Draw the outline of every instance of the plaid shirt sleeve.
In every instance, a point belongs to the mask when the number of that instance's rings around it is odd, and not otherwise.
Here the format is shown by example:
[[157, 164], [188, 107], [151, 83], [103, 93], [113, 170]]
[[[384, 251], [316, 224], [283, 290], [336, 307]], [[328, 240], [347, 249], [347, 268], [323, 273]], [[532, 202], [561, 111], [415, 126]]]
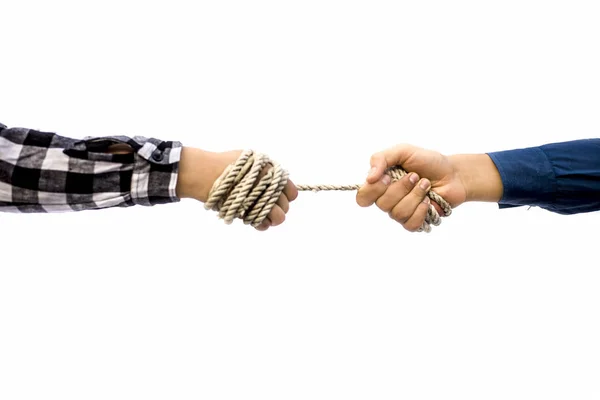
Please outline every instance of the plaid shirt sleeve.
[[[112, 207], [149, 206], [180, 201], [176, 194], [176, 187], [182, 144], [176, 141], [167, 141], [139, 136], [130, 137], [124, 136], [86, 137], [82, 139], [67, 138], [54, 133], [22, 128], [8, 128], [0, 123], [0, 211], [22, 213], [79, 211]], [[127, 154], [112, 154], [107, 151], [110, 145], [128, 144], [133, 151]]]

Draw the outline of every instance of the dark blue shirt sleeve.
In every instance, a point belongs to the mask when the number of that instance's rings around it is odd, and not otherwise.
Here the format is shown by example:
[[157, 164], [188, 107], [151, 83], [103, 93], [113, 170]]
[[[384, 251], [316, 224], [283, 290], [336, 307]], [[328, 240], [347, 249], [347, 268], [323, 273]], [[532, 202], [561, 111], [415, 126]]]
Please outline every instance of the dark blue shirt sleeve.
[[572, 141], [546, 144], [541, 146], [493, 152], [487, 153], [495, 164], [500, 174], [504, 188], [503, 196], [499, 203], [499, 208], [505, 208], [521, 206], [536, 206], [560, 214], [572, 214], [600, 211], [600, 139], [582, 139]]

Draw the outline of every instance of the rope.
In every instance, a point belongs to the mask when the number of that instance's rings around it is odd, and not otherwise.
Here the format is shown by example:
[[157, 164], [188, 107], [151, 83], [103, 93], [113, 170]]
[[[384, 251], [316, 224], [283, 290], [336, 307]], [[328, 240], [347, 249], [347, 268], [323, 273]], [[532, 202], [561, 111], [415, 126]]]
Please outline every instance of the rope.
[[[204, 205], [205, 209], [219, 212], [218, 217], [227, 224], [231, 224], [235, 218], [242, 219], [245, 224], [257, 227], [264, 221], [279, 198], [288, 181], [289, 175], [279, 164], [272, 161], [266, 155], [249, 150], [245, 150], [236, 161], [228, 166], [214, 183]], [[319, 184], [317, 185], [295, 185], [299, 191], [354, 191], [360, 189], [361, 185], [333, 185]], [[441, 217], [431, 203], [424, 222], [419, 231], [431, 232], [431, 225], [436, 226], [441, 225]], [[451, 214], [452, 209], [448, 202], [430, 189], [427, 194], [429, 198], [439, 204], [447, 217]], [[397, 166], [388, 169], [386, 172], [394, 182], [402, 178], [408, 172]], [[265, 167], [269, 167], [267, 171], [262, 177], [260, 176]]]

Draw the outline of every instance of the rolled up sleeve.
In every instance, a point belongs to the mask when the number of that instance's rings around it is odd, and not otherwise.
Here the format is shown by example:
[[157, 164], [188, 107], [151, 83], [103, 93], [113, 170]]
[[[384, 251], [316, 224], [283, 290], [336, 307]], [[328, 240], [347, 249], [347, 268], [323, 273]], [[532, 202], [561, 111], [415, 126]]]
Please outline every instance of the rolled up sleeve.
[[[176, 188], [182, 145], [179, 141], [169, 141], [141, 136], [120, 136], [86, 137], [82, 139], [68, 138], [52, 132], [45, 132], [22, 128], [8, 128], [0, 125], [0, 211], [11, 212], [54, 212], [77, 211], [112, 207], [149, 206], [177, 202]], [[115, 155], [109, 148], [117, 144], [129, 146], [130, 152]]]
[[546, 144], [541, 146], [487, 153], [495, 164], [501, 177], [503, 185], [503, 196], [499, 203], [499, 208], [505, 208], [523, 206], [536, 206], [560, 214], [571, 214], [596, 211], [600, 210], [600, 139], [583, 139], [572, 141]]

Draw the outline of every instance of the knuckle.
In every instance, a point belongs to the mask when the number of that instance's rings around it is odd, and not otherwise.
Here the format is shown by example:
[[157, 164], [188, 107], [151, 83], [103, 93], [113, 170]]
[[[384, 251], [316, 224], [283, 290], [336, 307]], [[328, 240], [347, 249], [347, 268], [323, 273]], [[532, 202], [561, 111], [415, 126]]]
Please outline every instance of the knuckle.
[[270, 218], [266, 218], [260, 225], [256, 227], [256, 230], [261, 231], [265, 231], [270, 227], [271, 223], [272, 222], [268, 219]]
[[412, 232], [417, 232], [421, 228], [423, 221], [420, 219], [412, 221], [412, 220], [405, 223], [404, 228], [409, 231]]
[[391, 184], [387, 190], [388, 193], [398, 202], [404, 198], [409, 192], [411, 190], [406, 187], [406, 183], [401, 179], [401, 180], [391, 183]]
[[358, 193], [356, 197], [356, 200], [357, 204], [361, 207], [368, 207], [370, 204], [368, 200], [363, 193]]
[[296, 186], [294, 185], [292, 185], [288, 190], [284, 192], [286, 197], [288, 200], [290, 202], [295, 201], [298, 196], [298, 190]]
[[284, 223], [286, 219], [286, 217], [285, 213], [281, 212], [279, 213], [278, 214], [278, 218], [277, 225], [280, 225]]
[[408, 175], [403, 176], [399, 182], [401, 182], [402, 186], [406, 191], [406, 193], [407, 193], [411, 192], [414, 188], [415, 185], [410, 181], [410, 174], [406, 174]]
[[418, 191], [418, 193], [424, 196], [429, 188], [431, 184], [430, 183], [427, 179], [423, 178], [424, 179], [421, 179], [415, 187]]
[[269, 218], [271, 221], [271, 226], [275, 226], [279, 225], [283, 223], [285, 219], [285, 215], [281, 209], [274, 209], [270, 214]]
[[357, 201], [360, 201], [363, 207], [371, 206], [378, 199], [384, 194], [386, 190], [386, 186], [380, 182], [373, 184], [367, 185], [360, 190], [357, 194]]
[[282, 199], [279, 204], [283, 212], [286, 213], [289, 211], [289, 201], [286, 199]]
[[412, 197], [411, 201], [422, 201], [425, 197], [427, 193], [427, 191], [423, 189], [420, 185], [420, 183], [417, 183], [413, 188], [410, 193], [411, 199]]
[[356, 203], [361, 207], [364, 207], [364, 199], [360, 190], [359, 190], [356, 195], [355, 198]]
[[279, 218], [276, 218], [272, 220], [272, 222], [271, 226], [273, 226], [273, 227], [281, 225], [283, 222], [283, 220]]
[[398, 222], [402, 223], [402, 224], [406, 222], [406, 221], [410, 216], [411, 215], [407, 209], [403, 207], [394, 207], [390, 213], [392, 218]]
[[403, 142], [398, 142], [400, 143], [397, 143], [388, 149], [388, 151], [395, 153], [405, 152], [411, 148], [411, 145], [407, 143]]
[[419, 231], [423, 224], [424, 223], [428, 208], [428, 204], [420, 203], [412, 218], [405, 223], [405, 228], [413, 232]]
[[288, 204], [289, 203], [293, 202], [296, 198], [297, 194], [296, 195], [291, 191], [289, 192], [285, 192], [287, 193], [282, 194], [282, 196], [285, 196], [285, 200]]
[[385, 212], [390, 212], [392, 208], [392, 207], [389, 201], [386, 201], [386, 199], [382, 197], [383, 198], [379, 198], [376, 202], [377, 207], [381, 210]]
[[398, 181], [392, 183], [387, 189], [383, 195], [377, 199], [376, 203], [378, 207], [382, 210], [386, 212], [390, 212], [396, 205], [402, 201], [408, 192], [403, 182]]

